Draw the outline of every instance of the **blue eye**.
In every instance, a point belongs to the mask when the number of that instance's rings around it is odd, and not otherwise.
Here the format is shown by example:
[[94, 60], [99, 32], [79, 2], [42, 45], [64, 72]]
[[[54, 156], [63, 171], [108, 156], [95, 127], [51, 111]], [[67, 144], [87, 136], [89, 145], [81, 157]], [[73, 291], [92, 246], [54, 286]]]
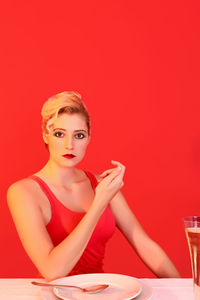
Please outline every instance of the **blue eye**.
[[59, 131], [55, 132], [53, 135], [56, 137], [60, 138], [64, 136], [63, 132]]
[[82, 133], [78, 133], [74, 136], [78, 139], [82, 139], [85, 138], [85, 135]]

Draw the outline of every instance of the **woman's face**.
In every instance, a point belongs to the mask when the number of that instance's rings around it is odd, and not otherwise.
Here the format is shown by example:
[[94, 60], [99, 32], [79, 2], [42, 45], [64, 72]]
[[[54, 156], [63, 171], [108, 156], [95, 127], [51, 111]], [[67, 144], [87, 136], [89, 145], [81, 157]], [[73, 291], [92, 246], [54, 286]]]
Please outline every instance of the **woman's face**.
[[53, 124], [50, 128], [50, 134], [44, 136], [45, 141], [48, 145], [50, 156], [50, 160], [55, 161], [53, 162], [62, 167], [73, 167], [82, 160], [85, 154], [90, 138], [88, 134], [88, 130], [85, 118], [83, 115], [77, 113], [71, 114], [64, 113], [58, 116], [55, 120]]

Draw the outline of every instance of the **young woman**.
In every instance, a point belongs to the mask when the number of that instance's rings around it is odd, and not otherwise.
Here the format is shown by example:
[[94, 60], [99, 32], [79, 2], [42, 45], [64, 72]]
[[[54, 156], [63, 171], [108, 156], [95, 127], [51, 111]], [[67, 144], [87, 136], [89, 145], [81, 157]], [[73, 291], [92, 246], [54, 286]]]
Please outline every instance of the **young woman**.
[[41, 275], [48, 280], [52, 280], [61, 277], [74, 274], [103, 272], [102, 265], [106, 243], [113, 233], [115, 226], [119, 228], [143, 261], [158, 277], [181, 277], [171, 261], [162, 249], [146, 234], [127, 204], [120, 190], [123, 185], [123, 179], [125, 168], [120, 162], [112, 161], [114, 167], [97, 176], [77, 168], [77, 164], [83, 159], [90, 139], [90, 121], [87, 109], [81, 100], [81, 96], [74, 92], [63, 92], [52, 97], [45, 102], [42, 109], [43, 124], [42, 125], [44, 141], [49, 152], [49, 160], [43, 168], [31, 176], [16, 182], [9, 187], [7, 195], [8, 204], [21, 241], [28, 255], [39, 271]]

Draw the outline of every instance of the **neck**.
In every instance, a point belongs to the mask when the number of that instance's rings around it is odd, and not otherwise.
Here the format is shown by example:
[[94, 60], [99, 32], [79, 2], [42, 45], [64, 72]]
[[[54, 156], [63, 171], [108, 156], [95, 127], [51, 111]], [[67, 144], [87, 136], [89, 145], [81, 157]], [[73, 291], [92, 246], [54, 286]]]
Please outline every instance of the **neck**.
[[45, 165], [41, 171], [41, 175], [42, 174], [50, 180], [56, 185], [61, 186], [66, 186], [66, 182], [69, 187], [73, 182], [75, 182], [77, 179], [79, 173], [80, 175], [80, 171], [76, 168], [75, 167], [63, 168], [54, 163], [53, 161], [49, 160], [46, 165]]

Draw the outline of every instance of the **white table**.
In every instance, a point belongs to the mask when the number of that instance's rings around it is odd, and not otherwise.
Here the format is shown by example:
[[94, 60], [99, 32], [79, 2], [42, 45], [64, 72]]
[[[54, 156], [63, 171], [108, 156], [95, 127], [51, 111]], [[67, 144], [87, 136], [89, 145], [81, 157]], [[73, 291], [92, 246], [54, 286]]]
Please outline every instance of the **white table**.
[[[193, 284], [192, 279], [140, 279], [148, 283], [153, 289], [153, 295], [151, 300], [193, 300]], [[38, 279], [30, 279], [0, 279], [0, 300], [41, 300], [38, 288], [32, 285], [30, 282]]]

